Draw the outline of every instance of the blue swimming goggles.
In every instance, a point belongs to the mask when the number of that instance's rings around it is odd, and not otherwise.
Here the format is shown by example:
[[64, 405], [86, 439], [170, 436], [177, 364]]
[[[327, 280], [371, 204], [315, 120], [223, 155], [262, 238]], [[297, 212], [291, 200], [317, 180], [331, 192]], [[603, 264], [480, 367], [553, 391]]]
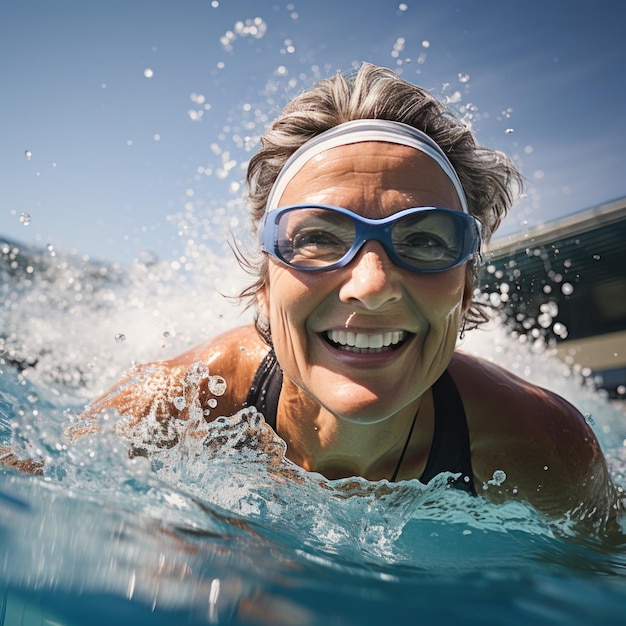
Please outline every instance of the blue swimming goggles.
[[259, 240], [263, 250], [290, 267], [305, 271], [331, 270], [347, 265], [367, 241], [377, 241], [381, 243], [392, 262], [402, 268], [421, 273], [440, 272], [452, 269], [471, 259], [480, 250], [481, 234], [480, 223], [472, 216], [457, 210], [431, 207], [408, 208], [381, 219], [368, 219], [341, 207], [308, 204], [276, 208], [267, 213], [259, 232]]

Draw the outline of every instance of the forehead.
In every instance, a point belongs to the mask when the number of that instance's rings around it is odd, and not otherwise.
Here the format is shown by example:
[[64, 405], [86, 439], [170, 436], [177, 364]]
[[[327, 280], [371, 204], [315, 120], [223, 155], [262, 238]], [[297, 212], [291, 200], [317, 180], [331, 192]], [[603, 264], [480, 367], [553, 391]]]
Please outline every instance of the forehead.
[[419, 150], [406, 146], [384, 142], [368, 141], [331, 148], [317, 155], [303, 165], [288, 184], [279, 202], [280, 206], [310, 202], [317, 203], [334, 204], [355, 210], [361, 207], [378, 208], [390, 212], [411, 206], [438, 206], [461, 210], [460, 202], [453, 184], [437, 162]]

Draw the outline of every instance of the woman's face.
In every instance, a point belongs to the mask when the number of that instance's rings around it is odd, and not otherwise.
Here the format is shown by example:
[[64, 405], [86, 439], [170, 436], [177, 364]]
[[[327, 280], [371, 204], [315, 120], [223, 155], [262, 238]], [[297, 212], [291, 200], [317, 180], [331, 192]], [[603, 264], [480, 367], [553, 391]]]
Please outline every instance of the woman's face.
[[[390, 261], [380, 243], [370, 241], [365, 244], [354, 259], [344, 267], [328, 271], [304, 272], [283, 265], [272, 258], [269, 263], [269, 285], [259, 300], [260, 311], [269, 318], [275, 352], [286, 377], [337, 417], [357, 422], [375, 422], [395, 414], [415, 400], [432, 385], [446, 368], [454, 349], [462, 315], [471, 297], [471, 282], [465, 265], [441, 273], [421, 274], [397, 267]], [[307, 203], [341, 206], [368, 218], [382, 218], [409, 207], [432, 206], [462, 210], [453, 185], [435, 161], [414, 148], [382, 142], [364, 142], [329, 149], [309, 161], [287, 185], [279, 206]], [[359, 345], [377, 345], [392, 340], [392, 345], [380, 349], [354, 350], [344, 344], [351, 332]]]

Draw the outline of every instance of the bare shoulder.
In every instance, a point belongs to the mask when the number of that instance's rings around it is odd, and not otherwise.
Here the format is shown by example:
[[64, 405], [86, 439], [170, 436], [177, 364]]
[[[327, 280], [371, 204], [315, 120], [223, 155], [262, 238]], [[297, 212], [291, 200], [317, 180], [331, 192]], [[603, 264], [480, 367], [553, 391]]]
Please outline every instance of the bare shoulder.
[[[106, 392], [92, 403], [83, 417], [90, 420], [108, 409], [112, 409], [123, 415], [129, 415], [138, 420], [150, 415], [160, 421], [172, 417], [186, 419], [191, 405], [206, 409], [209, 399], [218, 400], [213, 415], [230, 415], [242, 408], [255, 372], [268, 349], [251, 324], [230, 330], [191, 349], [171, 359], [134, 366]], [[218, 380], [222, 383], [218, 393], [209, 383]]]
[[583, 426], [584, 420], [575, 407], [557, 394], [523, 379], [510, 371], [492, 362], [460, 352], [454, 353], [449, 369], [462, 395], [466, 409], [480, 422], [481, 418], [491, 421], [494, 412], [501, 415], [503, 410], [510, 415], [515, 415], [521, 419], [508, 426], [512, 427], [537, 421], [542, 422], [544, 417], [541, 413], [548, 411], [555, 420], [565, 419], [569, 423], [572, 419]]
[[472, 462], [478, 491], [495, 502], [513, 498], [525, 500], [544, 513], [559, 516], [567, 512], [592, 510], [608, 512], [614, 502], [611, 483], [600, 446], [592, 430], [578, 410], [569, 402], [550, 390], [537, 386], [490, 362], [457, 351], [452, 360], [449, 370], [460, 392], [467, 415], [472, 453]]
[[199, 365], [205, 366], [210, 377], [219, 377], [223, 379], [226, 387], [224, 394], [219, 397], [219, 407], [220, 415], [229, 415], [241, 409], [245, 401], [254, 376], [262, 360], [269, 350], [268, 346], [262, 341], [253, 325], [248, 325], [230, 330], [172, 359], [167, 365], [174, 371], [185, 372]]

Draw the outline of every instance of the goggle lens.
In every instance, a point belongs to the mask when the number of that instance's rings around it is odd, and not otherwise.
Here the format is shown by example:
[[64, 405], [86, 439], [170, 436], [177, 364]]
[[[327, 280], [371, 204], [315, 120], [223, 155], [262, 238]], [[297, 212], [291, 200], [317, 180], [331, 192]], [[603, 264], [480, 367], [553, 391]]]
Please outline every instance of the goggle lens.
[[417, 272], [436, 272], [448, 270], [468, 260], [480, 249], [480, 227], [475, 218], [459, 211], [430, 207], [406, 209], [381, 220], [364, 218], [346, 209], [319, 205], [299, 205], [273, 210], [267, 216], [261, 234], [263, 249], [291, 267], [303, 270], [333, 269], [348, 264], [366, 241], [375, 240], [380, 242], [394, 263]]

